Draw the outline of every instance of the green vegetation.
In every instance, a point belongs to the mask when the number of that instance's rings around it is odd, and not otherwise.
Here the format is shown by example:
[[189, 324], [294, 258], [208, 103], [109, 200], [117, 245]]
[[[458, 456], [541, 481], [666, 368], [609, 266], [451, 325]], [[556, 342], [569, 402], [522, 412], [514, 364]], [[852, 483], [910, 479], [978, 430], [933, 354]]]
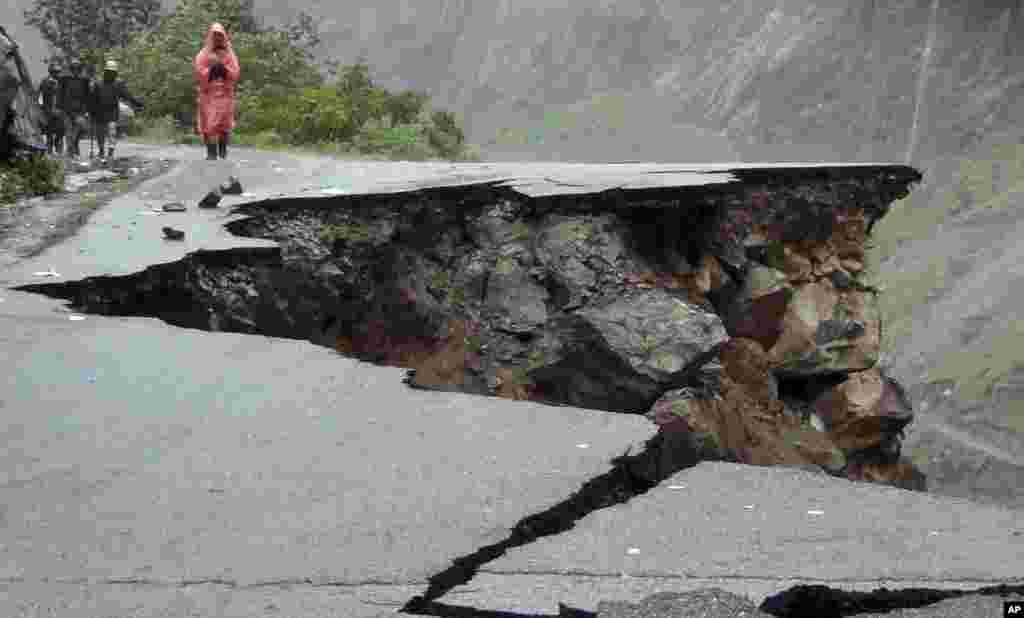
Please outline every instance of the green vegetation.
[[469, 335], [463, 339], [467, 352], [475, 354], [480, 354], [483, 349], [483, 339], [478, 333], [473, 335]]
[[465, 290], [459, 286], [453, 286], [449, 288], [448, 295], [448, 302], [453, 305], [464, 305], [466, 301]]
[[513, 256], [499, 256], [497, 259], [494, 272], [501, 275], [509, 275], [515, 272], [518, 266], [518, 260]]
[[427, 94], [415, 91], [391, 92], [375, 83], [365, 58], [347, 66], [330, 59], [319, 66], [314, 52], [320, 42], [314, 19], [302, 12], [299, 19], [281, 28], [264, 28], [253, 13], [252, 0], [181, 0], [174, 11], [145, 26], [134, 26], [124, 45], [77, 50], [88, 64], [100, 65], [107, 58], [119, 61], [120, 72], [130, 91], [146, 101], [146, 107], [129, 128], [129, 135], [144, 142], [195, 144], [201, 143], [192, 126], [180, 127], [174, 119], [187, 120], [195, 113], [195, 91], [191, 63], [202, 46], [209, 24], [221, 21], [230, 34], [242, 71], [236, 91], [236, 126], [233, 143], [277, 150], [299, 150], [343, 156], [414, 160], [438, 159], [479, 161], [479, 155], [465, 143], [465, 135], [454, 113], [431, 107]]
[[440, 270], [432, 274], [430, 286], [431, 287], [439, 292], [447, 292], [450, 284], [450, 277], [448, 271]]
[[585, 242], [592, 236], [593, 230], [589, 222], [573, 220], [561, 223], [556, 227], [558, 237], [564, 242]]
[[21, 198], [54, 193], [63, 190], [65, 174], [63, 164], [57, 160], [37, 155], [26, 157], [16, 157], [6, 161], [0, 161], [0, 205], [13, 203]]
[[[901, 243], [926, 240], [934, 236], [935, 229], [959, 211], [1001, 210], [1020, 203], [1020, 197], [1024, 192], [1024, 144], [1006, 143], [996, 145], [981, 153], [982, 157], [964, 158], [936, 165], [941, 169], [929, 170], [934, 178], [952, 177], [935, 188], [934, 198], [927, 192], [912, 192], [909, 198], [894, 203], [891, 210], [877, 225], [867, 257], [865, 278], [882, 285], [883, 291], [879, 298], [883, 322], [882, 350], [890, 350], [911, 333], [912, 315], [916, 307], [925, 305], [930, 294], [947, 286], [948, 257], [942, 254], [907, 268], [886, 270], [882, 264], [885, 259], [896, 254]], [[972, 345], [964, 346], [943, 357], [940, 364], [927, 375], [928, 382], [951, 381], [956, 383], [960, 396], [966, 401], [982, 402], [992, 396], [994, 386], [1005, 379], [1019, 363], [1019, 351], [1024, 344], [1024, 321], [1009, 320], [1002, 333]], [[1016, 431], [1024, 432], [1024, 403], [1013, 403], [1009, 410], [1008, 425]]]
[[516, 221], [509, 227], [509, 236], [511, 240], [520, 241], [527, 240], [530, 238], [531, 232], [529, 225], [521, 221]]
[[[960, 396], [964, 401], [982, 402], [992, 397], [995, 385], [1021, 366], [1020, 351], [1024, 343], [1024, 320], [1011, 319], [1005, 324], [1003, 332], [978, 345], [966, 346], [944, 356], [940, 365], [930, 372], [927, 377], [929, 382], [951, 381], [957, 384]], [[1007, 423], [1013, 430], [1024, 433], [1024, 401], [1011, 403]]]
[[371, 238], [370, 232], [365, 225], [355, 224], [328, 224], [321, 229], [320, 236], [321, 240], [326, 244], [332, 244], [337, 240], [342, 240], [348, 243], [363, 243], [368, 242]]

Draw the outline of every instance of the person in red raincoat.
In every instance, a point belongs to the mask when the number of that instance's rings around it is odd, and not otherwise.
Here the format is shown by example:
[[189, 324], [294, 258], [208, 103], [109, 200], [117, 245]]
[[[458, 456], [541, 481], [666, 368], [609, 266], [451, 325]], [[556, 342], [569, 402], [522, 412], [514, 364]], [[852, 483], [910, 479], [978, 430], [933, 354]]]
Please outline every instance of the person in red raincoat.
[[228, 141], [234, 125], [235, 87], [240, 73], [238, 60], [232, 48], [231, 40], [222, 24], [214, 22], [208, 30], [202, 50], [196, 55], [193, 65], [193, 72], [197, 90], [197, 129], [207, 147], [207, 160], [226, 159]]

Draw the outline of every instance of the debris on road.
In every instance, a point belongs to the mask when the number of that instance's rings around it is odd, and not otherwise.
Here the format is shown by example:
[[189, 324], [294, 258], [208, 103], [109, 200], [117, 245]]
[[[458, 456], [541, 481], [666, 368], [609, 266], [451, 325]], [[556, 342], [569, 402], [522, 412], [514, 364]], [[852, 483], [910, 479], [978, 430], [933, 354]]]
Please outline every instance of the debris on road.
[[33, 275], [43, 277], [60, 277], [60, 274], [55, 271], [53, 267], [51, 267], [50, 270], [46, 271], [35, 272]]
[[228, 180], [225, 184], [221, 185], [220, 192], [224, 195], [243, 195], [243, 189], [239, 180], [233, 176], [229, 176]]
[[183, 240], [185, 236], [184, 231], [178, 230], [171, 227], [166, 226], [162, 228], [162, 229], [166, 238], [170, 240]]
[[222, 198], [219, 190], [212, 190], [198, 204], [199, 208], [216, 208], [221, 200]]
[[179, 202], [172, 202], [162, 206], [162, 210], [165, 212], [182, 212], [186, 211], [186, 207], [183, 203]]

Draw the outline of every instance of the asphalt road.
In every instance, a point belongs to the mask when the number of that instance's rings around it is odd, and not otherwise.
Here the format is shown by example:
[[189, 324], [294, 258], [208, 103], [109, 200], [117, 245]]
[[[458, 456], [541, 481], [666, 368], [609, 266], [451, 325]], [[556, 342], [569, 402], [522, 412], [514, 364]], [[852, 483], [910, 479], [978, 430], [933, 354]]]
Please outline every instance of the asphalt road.
[[[305, 342], [174, 328], [156, 319], [77, 316], [56, 301], [8, 289], [23, 283], [135, 272], [153, 263], [174, 261], [190, 251], [264, 243], [233, 238], [223, 230], [231, 203], [325, 186], [363, 187], [453, 169], [446, 164], [360, 163], [234, 149], [232, 162], [208, 164], [197, 148], [126, 146], [136, 154], [180, 159], [181, 165], [102, 206], [77, 234], [43, 253], [0, 270], [0, 411], [6, 421], [0, 429], [0, 616], [375, 616], [392, 614], [458, 557], [505, 538], [516, 522], [565, 500], [588, 480], [609, 470], [611, 459], [652, 436], [655, 428], [643, 418], [489, 398], [408, 390], [401, 383], [402, 370], [359, 363]], [[784, 470], [702, 463], [628, 503], [588, 514], [573, 530], [511, 550], [441, 601], [507, 611], [556, 613], [558, 601], [593, 611], [601, 600], [639, 600], [652, 592], [718, 586], [758, 601], [795, 583], [824, 583], [851, 589], [915, 586], [969, 588], [1024, 581], [1024, 517], [1017, 511]], [[193, 204], [229, 173], [237, 173], [250, 196], [225, 198], [222, 209], [201, 212]], [[190, 205], [187, 213], [152, 215], [150, 208], [177, 199]], [[187, 231], [182, 243], [164, 241], [159, 229], [168, 224]]]

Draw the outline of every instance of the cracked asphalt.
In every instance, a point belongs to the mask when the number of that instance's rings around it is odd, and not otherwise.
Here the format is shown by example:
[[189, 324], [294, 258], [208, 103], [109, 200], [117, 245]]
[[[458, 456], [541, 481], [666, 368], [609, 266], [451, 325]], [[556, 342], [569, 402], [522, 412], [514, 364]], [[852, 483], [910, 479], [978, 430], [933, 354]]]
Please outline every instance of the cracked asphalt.
[[[0, 616], [392, 616], [455, 559], [507, 538], [518, 521], [560, 503], [593, 478], [610, 471], [613, 457], [640, 450], [655, 428], [642, 417], [408, 389], [401, 384], [403, 370], [360, 363], [308, 342], [174, 328], [156, 319], [78, 316], [58, 301], [9, 289], [20, 284], [134, 272], [197, 250], [271, 244], [233, 237], [224, 230], [231, 204], [345, 182], [347, 191], [369, 190], [402, 174], [429, 176], [454, 170], [453, 165], [370, 163], [234, 149], [232, 161], [207, 164], [198, 148], [125, 145], [126, 154], [182, 161], [176, 168], [104, 204], [76, 234], [40, 254], [0, 269], [0, 414]], [[797, 583], [821, 583], [854, 590], [916, 586], [955, 589], [1024, 582], [1024, 519], [1020, 511], [828, 478], [793, 470], [703, 463], [620, 505], [592, 512], [566, 532], [511, 549], [439, 602], [511, 612], [556, 614], [559, 602], [594, 612], [601, 600], [638, 601], [649, 593], [719, 587], [756, 601]], [[239, 176], [249, 196], [228, 196], [217, 210], [197, 210], [194, 203], [231, 172]], [[190, 207], [186, 213], [152, 214], [152, 207], [179, 199]], [[183, 243], [162, 240], [164, 224], [187, 231]]]

